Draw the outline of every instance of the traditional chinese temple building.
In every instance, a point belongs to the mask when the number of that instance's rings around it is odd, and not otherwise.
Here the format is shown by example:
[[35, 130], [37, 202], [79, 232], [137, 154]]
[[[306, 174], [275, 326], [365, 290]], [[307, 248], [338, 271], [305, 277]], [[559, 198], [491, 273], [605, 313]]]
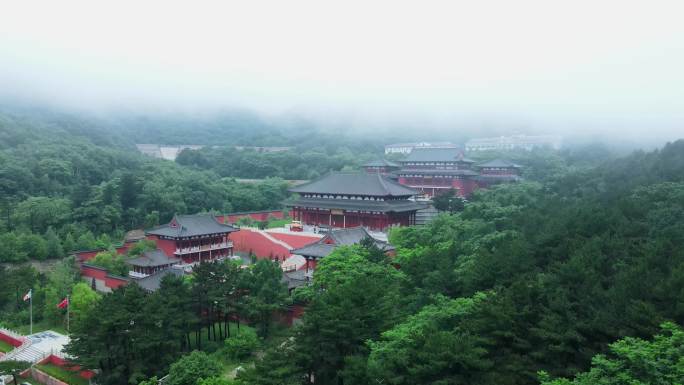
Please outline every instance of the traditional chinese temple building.
[[384, 230], [391, 226], [406, 226], [414, 224], [416, 211], [426, 206], [409, 199], [417, 193], [412, 189], [401, 185], [378, 173], [332, 173], [312, 182], [292, 188], [289, 191], [300, 194], [298, 198], [287, 205], [292, 207], [294, 218], [308, 225], [328, 226], [338, 228], [343, 228], [363, 226], [373, 230]]
[[292, 254], [301, 255], [306, 259], [306, 272], [313, 270], [319, 260], [329, 255], [336, 248], [340, 246], [359, 244], [363, 239], [368, 238], [372, 239], [378, 248], [388, 254], [392, 254], [395, 250], [393, 246], [386, 242], [373, 237], [364, 227], [355, 227], [354, 228], [338, 229], [333, 229], [321, 239], [305, 246], [291, 251]]
[[468, 197], [475, 189], [500, 183], [513, 182], [521, 180], [520, 173], [521, 166], [502, 159], [497, 159], [476, 165], [474, 161], [466, 158], [460, 150], [444, 148], [417, 148], [404, 159], [400, 161], [402, 168], [394, 172], [398, 177], [398, 182], [419, 191], [428, 196], [434, 196], [453, 188], [461, 197]]
[[185, 263], [190, 263], [215, 260], [233, 255], [233, 244], [229, 239], [229, 234], [238, 230], [230, 225], [219, 223], [213, 215], [176, 215], [169, 223], [146, 231], [147, 238], [155, 241], [158, 248], [167, 256], [178, 258]]
[[398, 163], [392, 162], [385, 159], [381, 159], [365, 163], [363, 166], [364, 170], [369, 173], [379, 173], [385, 175], [391, 173], [400, 169], [402, 167]]
[[520, 172], [521, 170], [521, 166], [507, 160], [501, 159], [496, 159], [475, 166], [479, 169], [480, 175], [478, 179], [481, 187], [485, 187], [489, 185], [508, 182], [515, 182], [521, 180]]
[[143, 277], [169, 268], [173, 265], [181, 262], [181, 259], [174, 256], [167, 256], [161, 249], [157, 249], [153, 250], [147, 251], [140, 256], [136, 258], [126, 260], [125, 262], [133, 269], [129, 272], [129, 276], [136, 277]]
[[399, 183], [415, 189], [429, 196], [433, 196], [449, 189], [454, 189], [463, 197], [470, 195], [478, 186], [477, 177], [479, 173], [473, 169], [474, 161], [464, 157], [462, 152], [458, 149], [442, 148], [416, 148], [406, 158], [400, 161], [402, 168], [397, 173]]

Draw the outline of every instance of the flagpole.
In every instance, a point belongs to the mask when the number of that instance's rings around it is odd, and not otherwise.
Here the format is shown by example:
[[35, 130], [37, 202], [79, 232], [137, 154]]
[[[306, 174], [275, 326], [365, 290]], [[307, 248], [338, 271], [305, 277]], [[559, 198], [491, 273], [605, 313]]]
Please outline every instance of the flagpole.
[[29, 298], [30, 306], [30, 333], [28, 334], [33, 334], [32, 329], [33, 331], [33, 326], [32, 307], [32, 289], [30, 289], [29, 294], [30, 294]]
[[70, 320], [70, 302], [68, 294], [66, 297], [67, 301], [67, 332], [69, 332]]

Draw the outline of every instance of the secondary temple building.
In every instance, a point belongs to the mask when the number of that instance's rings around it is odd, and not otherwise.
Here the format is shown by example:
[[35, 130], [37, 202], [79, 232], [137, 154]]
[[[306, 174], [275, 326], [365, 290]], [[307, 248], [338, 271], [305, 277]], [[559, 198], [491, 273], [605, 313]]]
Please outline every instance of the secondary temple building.
[[401, 169], [395, 172], [399, 183], [415, 189], [430, 197], [450, 189], [455, 189], [460, 196], [467, 197], [477, 188], [504, 182], [516, 181], [520, 179], [520, 166], [508, 161], [497, 159], [486, 163], [478, 164], [473, 160], [466, 158], [459, 149], [451, 149], [422, 148], [413, 150], [405, 159], [400, 161]]
[[478, 173], [473, 168], [474, 161], [464, 157], [460, 149], [429, 149], [415, 149], [404, 159], [400, 161], [402, 167], [397, 173], [399, 183], [414, 188], [429, 196], [433, 196], [449, 189], [456, 189], [461, 196], [468, 196], [478, 187], [477, 180]]
[[147, 238], [155, 241], [158, 248], [166, 256], [180, 259], [185, 263], [192, 263], [220, 259], [233, 255], [233, 244], [229, 239], [229, 234], [239, 230], [231, 226], [219, 223], [213, 215], [176, 215], [169, 223], [146, 231]]
[[395, 248], [387, 242], [373, 237], [364, 227], [353, 227], [355, 228], [337, 229], [333, 229], [322, 238], [303, 247], [291, 251], [292, 254], [301, 255], [306, 259], [306, 274], [314, 269], [319, 260], [329, 255], [336, 248], [340, 246], [360, 244], [363, 239], [370, 238], [374, 243], [376, 247], [388, 255], [393, 255]]
[[373, 230], [384, 230], [391, 226], [406, 226], [415, 224], [415, 215], [417, 210], [425, 208], [426, 205], [410, 200], [417, 192], [412, 189], [393, 181], [378, 173], [331, 173], [315, 181], [292, 188], [291, 192], [300, 194], [298, 198], [287, 204], [293, 211], [294, 218], [308, 225], [326, 226], [340, 228], [363, 226]]

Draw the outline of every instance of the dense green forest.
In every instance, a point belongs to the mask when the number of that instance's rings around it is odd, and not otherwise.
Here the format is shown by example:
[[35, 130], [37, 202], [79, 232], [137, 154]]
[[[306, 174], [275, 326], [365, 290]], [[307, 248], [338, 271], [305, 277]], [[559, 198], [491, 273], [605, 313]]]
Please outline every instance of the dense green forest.
[[185, 150], [176, 158], [177, 163], [199, 169], [206, 169], [214, 171], [223, 177], [254, 178], [264, 178], [272, 176], [277, 176], [285, 179], [306, 180], [315, 179], [331, 170], [353, 170], [358, 169], [366, 162], [379, 157], [379, 151], [371, 152], [357, 152], [345, 147], [329, 152], [319, 149], [305, 149], [300, 151], [296, 149], [289, 151], [270, 153], [261, 153], [251, 150], [238, 151], [229, 147], [221, 147], [219, 148], [206, 148], [199, 150]]
[[[338, 249], [318, 264], [312, 285], [287, 294], [278, 265], [263, 260], [244, 269], [232, 264], [203, 264], [187, 279], [166, 278], [159, 291], [150, 295], [133, 284], [102, 297], [80, 282], [72, 261], [66, 258], [45, 274], [27, 265], [0, 266], [0, 323], [25, 326], [29, 310], [20, 297], [33, 287], [35, 321], [53, 327], [64, 326], [64, 312], [53, 305], [69, 293], [73, 299], [72, 342], [67, 349], [78, 364], [99, 369], [98, 384], [154, 384], [156, 378], [171, 372], [174, 385], [364, 384], [570, 384], [681, 383], [683, 379], [684, 335], [680, 327], [684, 324], [684, 139], [657, 150], [616, 157], [600, 146], [556, 152], [540, 151], [507, 157], [525, 165], [526, 182], [479, 190], [453, 214], [443, 214], [426, 226], [394, 229], [389, 236], [398, 253], [390, 259], [370, 242]], [[150, 159], [135, 153], [126, 137], [55, 120], [31, 120], [6, 114], [0, 116], [0, 191], [2, 199], [0, 261], [64, 256], [67, 250], [110, 245], [125, 230], [166, 221], [174, 212], [227, 211], [276, 207], [286, 196], [286, 184], [279, 177], [255, 184], [240, 184], [229, 177], [258, 168], [262, 173], [243, 177], [316, 175], [319, 171], [305, 166], [295, 172], [298, 162], [318, 150], [293, 155], [244, 153], [262, 169], [219, 148], [194, 153], [176, 163]], [[293, 304], [307, 305], [301, 324], [283, 330], [271, 316]], [[322, 170], [352, 167], [362, 160], [346, 157], [347, 149], [322, 153], [334, 155]], [[502, 154], [479, 154], [484, 158]]]
[[174, 213], [224, 212], [281, 208], [281, 203], [287, 196], [287, 186], [281, 178], [271, 178], [255, 184], [242, 184], [230, 178], [224, 178], [211, 171], [191, 169], [171, 162], [152, 159], [139, 154], [133, 146], [121, 141], [120, 133], [110, 135], [96, 127], [89, 131], [76, 120], [41, 119], [2, 114], [0, 118], [0, 262], [61, 257], [69, 250], [105, 247], [115, 240], [120, 240], [124, 231], [142, 227], [148, 227], [169, 220]]
[[[427, 226], [397, 229], [390, 239], [400, 250], [392, 262], [360, 249], [339, 250], [321, 262], [315, 274], [314, 286], [297, 295], [310, 301], [301, 326], [293, 330], [291, 342], [267, 351], [243, 377], [248, 384], [297, 384], [315, 377], [315, 384], [534, 384], [555, 377], [570, 377], [590, 369], [593, 356], [596, 367], [578, 377], [577, 383], [651, 383], [655, 370], [678, 380], [658, 383], [681, 383], [681, 332], [674, 331], [672, 358], [662, 358], [659, 352], [642, 352], [645, 343], [634, 340], [609, 345], [626, 337], [651, 340], [663, 322], [684, 323], [682, 288], [684, 281], [684, 140], [652, 153], [640, 153], [607, 162], [593, 169], [568, 170], [542, 183], [527, 183], [503, 186], [477, 193], [460, 214], [442, 216]], [[633, 365], [611, 366], [608, 359]], [[622, 379], [611, 382], [618, 371]]]

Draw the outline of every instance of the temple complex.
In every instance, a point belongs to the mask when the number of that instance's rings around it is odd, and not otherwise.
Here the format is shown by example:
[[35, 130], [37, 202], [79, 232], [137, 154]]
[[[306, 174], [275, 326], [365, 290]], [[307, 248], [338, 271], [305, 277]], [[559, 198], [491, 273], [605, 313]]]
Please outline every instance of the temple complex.
[[404, 159], [400, 161], [402, 168], [396, 172], [400, 184], [408, 186], [417, 190], [428, 196], [433, 196], [450, 189], [455, 189], [459, 195], [465, 197], [471, 194], [478, 185], [476, 177], [480, 174], [472, 168], [475, 161], [465, 158], [459, 149], [439, 148], [420, 148], [414, 150]]
[[340, 172], [329, 174], [315, 181], [292, 188], [288, 191], [300, 194], [295, 200], [286, 204], [292, 208], [294, 218], [307, 225], [324, 226], [339, 228], [363, 226], [373, 230], [384, 230], [392, 226], [406, 226], [414, 224], [416, 211], [427, 206], [409, 199], [416, 195], [415, 190], [397, 183], [378, 173], [344, 173]]
[[414, 150], [404, 159], [400, 161], [401, 169], [394, 172], [400, 184], [410, 187], [430, 197], [437, 195], [450, 189], [456, 190], [459, 196], [466, 198], [471, 195], [475, 189], [500, 183], [520, 181], [520, 166], [509, 161], [501, 159], [497, 159], [483, 163], [478, 164], [473, 160], [466, 158], [460, 150], [444, 148], [419, 148]]

